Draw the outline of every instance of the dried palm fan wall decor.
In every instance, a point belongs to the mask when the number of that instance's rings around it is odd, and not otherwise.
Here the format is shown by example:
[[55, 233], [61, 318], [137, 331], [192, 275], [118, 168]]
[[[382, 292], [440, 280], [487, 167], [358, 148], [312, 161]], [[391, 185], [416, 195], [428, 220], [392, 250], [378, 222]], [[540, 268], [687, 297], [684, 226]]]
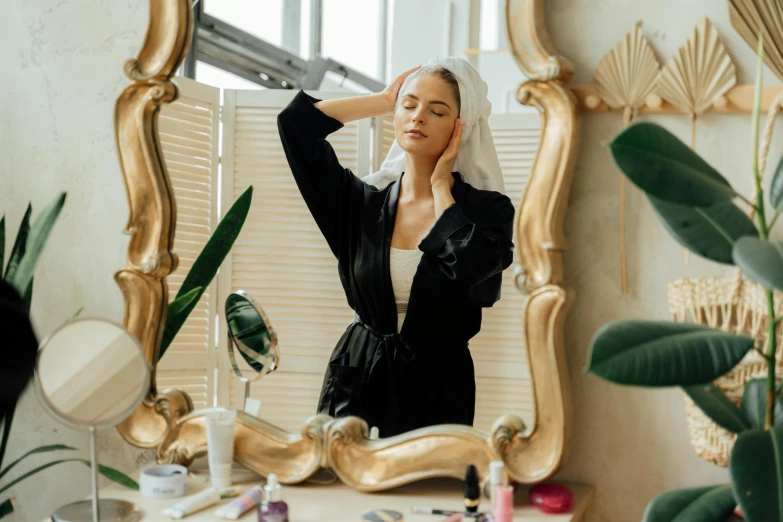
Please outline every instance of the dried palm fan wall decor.
[[[721, 42], [717, 31], [708, 18], [704, 18], [695, 29], [691, 37], [662, 69], [655, 92], [680, 110], [689, 114], [692, 121], [691, 148], [695, 149], [696, 141], [697, 118], [730, 89], [736, 84], [736, 69], [727, 51]], [[686, 263], [689, 258], [689, 251], [685, 249]]]
[[[653, 93], [660, 66], [654, 52], [642, 32], [642, 22], [638, 21], [629, 33], [607, 54], [601, 59], [595, 72], [594, 81], [599, 96], [610, 108], [623, 110], [624, 125], [628, 126], [635, 118], [640, 108], [644, 106], [649, 95]], [[626, 182], [625, 176], [620, 176], [621, 181], [620, 192], [620, 247], [621, 289], [624, 294], [628, 292], [625, 228]]]
[[[600, 60], [594, 76], [596, 96], [588, 95], [584, 100], [587, 110], [596, 109], [602, 100], [610, 109], [618, 109], [623, 111], [625, 126], [629, 125], [645, 105], [659, 107], [663, 98], [679, 111], [689, 114], [692, 120], [691, 146], [695, 149], [697, 118], [712, 106], [725, 102], [724, 96], [736, 83], [736, 68], [721, 41], [717, 31], [708, 18], [704, 18], [695, 28], [693, 34], [661, 70], [652, 47], [643, 35], [641, 21], [637, 23], [618, 45]], [[620, 220], [620, 268], [621, 289], [624, 294], [628, 292], [625, 220], [625, 202], [626, 196], [625, 177], [621, 175]], [[686, 262], [689, 253], [685, 250]]]

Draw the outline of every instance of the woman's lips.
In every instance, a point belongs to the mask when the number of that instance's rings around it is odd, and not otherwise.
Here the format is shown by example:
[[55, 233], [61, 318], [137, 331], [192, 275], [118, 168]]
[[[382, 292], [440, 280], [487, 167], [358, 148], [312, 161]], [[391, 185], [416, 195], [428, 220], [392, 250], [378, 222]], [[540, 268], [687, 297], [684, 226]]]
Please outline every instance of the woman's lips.
[[421, 139], [426, 138], [426, 135], [425, 135], [419, 131], [407, 131], [406, 134], [410, 137], [414, 139]]

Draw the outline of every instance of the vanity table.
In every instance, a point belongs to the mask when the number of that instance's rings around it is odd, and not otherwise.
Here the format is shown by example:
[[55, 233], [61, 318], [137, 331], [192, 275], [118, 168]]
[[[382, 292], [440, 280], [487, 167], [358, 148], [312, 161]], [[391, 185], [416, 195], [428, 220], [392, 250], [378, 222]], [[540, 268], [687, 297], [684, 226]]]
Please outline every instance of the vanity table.
[[[392, 509], [402, 513], [406, 522], [439, 522], [447, 517], [431, 515], [415, 515], [410, 512], [413, 506], [421, 506], [457, 510], [462, 506], [462, 485], [460, 481], [449, 479], [432, 479], [380, 493], [361, 493], [338, 482], [330, 485], [316, 485], [312, 484], [283, 486], [283, 499], [289, 506], [289, 521], [294, 522], [359, 522], [361, 514], [370, 509]], [[584, 522], [586, 511], [593, 498], [594, 490], [590, 486], [578, 484], [568, 484], [574, 494], [574, 504], [571, 514], [547, 515], [527, 504], [527, 488], [520, 488], [515, 492], [514, 522]], [[131, 501], [145, 513], [143, 521], [165, 521], [172, 520], [161, 513], [164, 508], [175, 503], [178, 499], [157, 500], [145, 498], [138, 492], [115, 484], [101, 490], [101, 498], [112, 498]], [[185, 522], [216, 522], [225, 520], [212, 515], [218, 504], [185, 518]], [[206, 486], [206, 482], [190, 476], [188, 486], [188, 494], [198, 493]], [[256, 521], [257, 517], [255, 510], [251, 510], [239, 519], [245, 521]], [[489, 506], [488, 499], [482, 497], [481, 511]], [[259, 483], [242, 483], [243, 488], [249, 488]]]

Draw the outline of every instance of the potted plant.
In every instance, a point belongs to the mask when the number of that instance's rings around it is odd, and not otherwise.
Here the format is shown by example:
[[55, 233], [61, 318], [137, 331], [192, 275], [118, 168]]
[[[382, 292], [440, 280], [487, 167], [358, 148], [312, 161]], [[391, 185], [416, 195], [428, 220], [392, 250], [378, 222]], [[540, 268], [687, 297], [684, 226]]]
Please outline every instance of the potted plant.
[[[27, 452], [4, 468], [2, 467], [17, 400], [32, 377], [38, 345], [29, 317], [34, 271], [49, 235], [63, 207], [66, 195], [62, 193], [58, 198], [45, 208], [31, 226], [30, 221], [32, 209], [29, 205], [20, 227], [6, 268], [3, 272], [5, 237], [5, 217], [0, 219], [0, 315], [0, 330], [6, 335], [10, 349], [0, 351], [3, 357], [0, 367], [0, 418], [3, 430], [0, 446], [0, 480], [24, 459], [33, 455], [58, 451], [73, 451], [77, 449], [59, 444], [41, 446]], [[251, 205], [253, 189], [251, 185], [236, 201], [223, 218], [189, 271], [175, 299], [169, 304], [163, 338], [159, 352], [159, 360], [165, 352], [211, 282], [242, 229]], [[66, 458], [51, 461], [24, 473], [7, 484], [0, 484], [0, 495], [27, 478], [50, 467], [67, 462], [79, 462], [89, 467], [91, 461], [84, 459]], [[136, 482], [119, 471], [101, 464], [98, 469], [102, 475], [129, 488], [139, 489]], [[0, 500], [0, 520], [14, 511], [12, 499]]]
[[[692, 521], [721, 522], [731, 515], [738, 503], [745, 518], [751, 522], [783, 520], [783, 407], [775, 367], [778, 324], [783, 317], [775, 316], [775, 291], [783, 291], [783, 242], [769, 240], [769, 233], [783, 207], [783, 159], [777, 167], [768, 196], [774, 215], [769, 214], [758, 165], [758, 145], [763, 41], [759, 41], [754, 111], [752, 116], [754, 197], [741, 196], [720, 173], [664, 128], [648, 122], [630, 126], [608, 145], [620, 171], [645, 193], [656, 213], [675, 239], [694, 253], [715, 261], [738, 266], [746, 277], [764, 286], [767, 306], [766, 337], [760, 340], [698, 324], [651, 321], [619, 321], [603, 325], [592, 340], [587, 371], [616, 384], [651, 387], [680, 386], [701, 410], [718, 425], [738, 435], [729, 459], [730, 484], [671, 491], [659, 495], [648, 506], [643, 519], [648, 522]], [[736, 405], [712, 382], [735, 366], [751, 350], [759, 351], [768, 365], [766, 378], [747, 381], [741, 403]], [[750, 206], [756, 216], [755, 222], [735, 202]]]

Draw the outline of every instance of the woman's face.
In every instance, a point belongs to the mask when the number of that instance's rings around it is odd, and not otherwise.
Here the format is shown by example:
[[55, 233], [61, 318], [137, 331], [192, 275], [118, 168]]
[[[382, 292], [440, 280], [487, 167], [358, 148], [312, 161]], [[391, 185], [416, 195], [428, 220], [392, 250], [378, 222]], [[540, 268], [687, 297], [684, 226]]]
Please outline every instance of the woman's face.
[[459, 115], [456, 101], [450, 86], [439, 77], [424, 75], [413, 79], [402, 93], [394, 115], [395, 127], [395, 136], [400, 147], [408, 153], [415, 155], [435, 156], [439, 157], [448, 145], [454, 129], [455, 122]]

